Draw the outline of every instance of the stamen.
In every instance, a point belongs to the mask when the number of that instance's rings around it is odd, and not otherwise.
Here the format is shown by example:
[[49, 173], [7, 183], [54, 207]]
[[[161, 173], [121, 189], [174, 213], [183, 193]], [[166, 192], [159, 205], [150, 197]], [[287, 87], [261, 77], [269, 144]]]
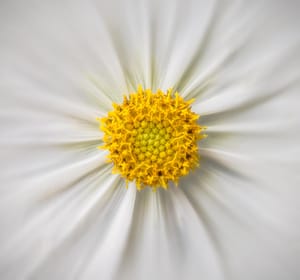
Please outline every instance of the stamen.
[[168, 188], [169, 182], [173, 182], [177, 185], [179, 178], [186, 175], [193, 169], [199, 165], [199, 159], [197, 141], [206, 137], [202, 132], [205, 128], [196, 123], [199, 116], [191, 111], [190, 106], [193, 100], [185, 101], [178, 93], [172, 94], [172, 90], [169, 90], [165, 93], [159, 89], [155, 94], [149, 89], [144, 90], [140, 85], [137, 92], [124, 96], [123, 105], [113, 104], [114, 110], [108, 113], [108, 116], [100, 119], [100, 128], [104, 133], [103, 139], [104, 144], [101, 148], [109, 150], [108, 161], [114, 163], [113, 173], [118, 173], [125, 179], [127, 183], [134, 180], [139, 191], [147, 186], [152, 187], [154, 191], [159, 187]]

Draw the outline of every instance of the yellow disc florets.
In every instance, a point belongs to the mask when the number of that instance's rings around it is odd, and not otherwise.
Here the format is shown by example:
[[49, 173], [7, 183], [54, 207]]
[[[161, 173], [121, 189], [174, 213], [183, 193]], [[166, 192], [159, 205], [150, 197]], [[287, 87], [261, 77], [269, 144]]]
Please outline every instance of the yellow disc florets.
[[147, 186], [151, 186], [154, 190], [158, 187], [167, 188], [170, 180], [177, 184], [180, 177], [188, 174], [190, 170], [198, 166], [199, 159], [197, 141], [205, 137], [201, 132], [204, 128], [197, 124], [199, 116], [191, 111], [190, 106], [193, 100], [185, 101], [178, 93], [172, 94], [171, 89], [165, 93], [159, 90], [155, 93], [148, 89], [144, 91], [142, 87], [139, 87], [137, 92], [124, 97], [123, 105], [113, 104], [114, 110], [108, 113], [108, 116], [100, 119], [101, 124], [100, 128], [104, 133], [103, 140], [105, 144], [101, 147], [109, 151], [109, 161], [114, 163], [113, 173], [118, 173], [125, 178], [126, 182], [132, 181], [136, 182], [137, 189], [142, 189]]

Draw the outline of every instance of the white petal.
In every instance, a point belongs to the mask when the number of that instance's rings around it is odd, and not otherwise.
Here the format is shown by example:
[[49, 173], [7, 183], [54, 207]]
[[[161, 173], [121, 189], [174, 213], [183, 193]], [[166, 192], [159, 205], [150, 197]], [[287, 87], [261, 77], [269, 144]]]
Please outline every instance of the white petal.
[[[22, 185], [29, 193], [14, 193], [6, 200], [2, 200], [1, 207], [10, 213], [6, 218], [1, 217], [2, 226], [6, 229], [2, 234], [2, 238], [8, 239], [9, 233], [9, 242], [2, 244], [1, 259], [1, 265], [7, 279], [14, 279], [24, 277], [29, 279], [42, 277], [46, 279], [52, 279], [56, 277], [63, 277], [67, 279], [73, 279], [76, 274], [84, 273], [85, 264], [90, 261], [95, 248], [105, 236], [107, 227], [114, 221], [109, 219], [109, 215], [116, 211], [116, 206], [126, 193], [118, 178], [111, 176], [109, 168], [99, 168], [98, 164], [89, 162], [87, 167], [91, 168], [94, 164], [92, 171], [78, 166], [74, 167], [69, 170], [62, 170], [56, 174], [44, 179], [41, 183], [29, 181], [26, 187], [26, 180]], [[77, 178], [69, 172], [76, 172], [76, 168], [84, 174], [77, 174]], [[18, 264], [19, 270], [11, 269]], [[73, 269], [64, 269], [69, 264]], [[66, 255], [68, 260], [66, 264]], [[59, 258], [63, 257], [64, 261]]]
[[[297, 260], [299, 256], [299, 248], [298, 243], [299, 229], [295, 222], [299, 217], [298, 205], [299, 189], [298, 190], [299, 180], [295, 180], [295, 166], [291, 165], [283, 167], [278, 164], [268, 165], [227, 154], [203, 154], [201, 171], [182, 182], [181, 187], [191, 203], [203, 221], [215, 245], [217, 252], [221, 258], [225, 275], [230, 279], [253, 279], [254, 275], [258, 279], [270, 278], [275, 279], [282, 279], [285, 275], [291, 279], [297, 279]], [[251, 274], [244, 273], [250, 268]]]
[[[138, 194], [134, 215], [134, 222], [128, 246], [122, 267], [117, 278], [130, 279], [136, 278], [139, 279], [168, 279], [198, 279], [200, 274], [210, 279], [222, 279], [222, 272], [220, 269], [218, 256], [217, 256], [209, 234], [203, 226], [199, 216], [197, 216], [194, 210], [186, 199], [181, 190], [173, 187], [169, 191], [159, 190], [154, 194], [150, 189]], [[134, 267], [139, 269], [132, 269]]]

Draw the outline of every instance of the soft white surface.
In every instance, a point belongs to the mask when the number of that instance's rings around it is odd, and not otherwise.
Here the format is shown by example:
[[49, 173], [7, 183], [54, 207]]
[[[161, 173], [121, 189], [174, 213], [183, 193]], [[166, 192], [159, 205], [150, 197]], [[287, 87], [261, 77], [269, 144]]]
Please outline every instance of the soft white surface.
[[[163, 279], [212, 280], [227, 279], [231, 280], [299, 279], [300, 240], [299, 215], [300, 121], [299, 98], [300, 82], [300, 10], [298, 1], [190, 1], [129, 0], [125, 1], [15, 1], [5, 0], [0, 2], [0, 127], [1, 131], [0, 146], [0, 279], [11, 280], [27, 279], [142, 280]], [[200, 143], [201, 167], [180, 181], [179, 188], [171, 186], [169, 191], [159, 190], [155, 193], [148, 189], [138, 193], [132, 183], [126, 191], [124, 181], [110, 172], [112, 166], [105, 163], [106, 152], [97, 149], [102, 137], [95, 117], [103, 116], [110, 110], [112, 102], [121, 102], [123, 94], [135, 89], [138, 84], [155, 89], [172, 87], [187, 98], [195, 98], [193, 110], [202, 115], [200, 122], [208, 127], [208, 138]]]

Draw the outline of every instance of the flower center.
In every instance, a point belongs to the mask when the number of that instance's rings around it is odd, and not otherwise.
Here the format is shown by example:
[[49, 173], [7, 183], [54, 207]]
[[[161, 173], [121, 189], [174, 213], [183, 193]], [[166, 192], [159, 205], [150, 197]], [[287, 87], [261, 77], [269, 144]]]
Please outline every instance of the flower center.
[[108, 161], [114, 163], [113, 173], [118, 173], [125, 178], [127, 185], [129, 181], [135, 181], [137, 189], [140, 190], [147, 186], [152, 187], [154, 191], [158, 187], [168, 188], [168, 182], [173, 182], [177, 184], [180, 177], [187, 175], [191, 170], [199, 165], [199, 159], [197, 141], [206, 136], [200, 132], [205, 128], [197, 124], [199, 116], [191, 111], [190, 106], [193, 100], [185, 101], [178, 93], [172, 94], [171, 89], [165, 93], [159, 89], [155, 94], [150, 89], [145, 90], [139, 86], [137, 92], [124, 97], [123, 104], [113, 104], [114, 110], [108, 113], [108, 116], [100, 119], [100, 128], [104, 133], [103, 139], [104, 145], [100, 147], [109, 151]]

